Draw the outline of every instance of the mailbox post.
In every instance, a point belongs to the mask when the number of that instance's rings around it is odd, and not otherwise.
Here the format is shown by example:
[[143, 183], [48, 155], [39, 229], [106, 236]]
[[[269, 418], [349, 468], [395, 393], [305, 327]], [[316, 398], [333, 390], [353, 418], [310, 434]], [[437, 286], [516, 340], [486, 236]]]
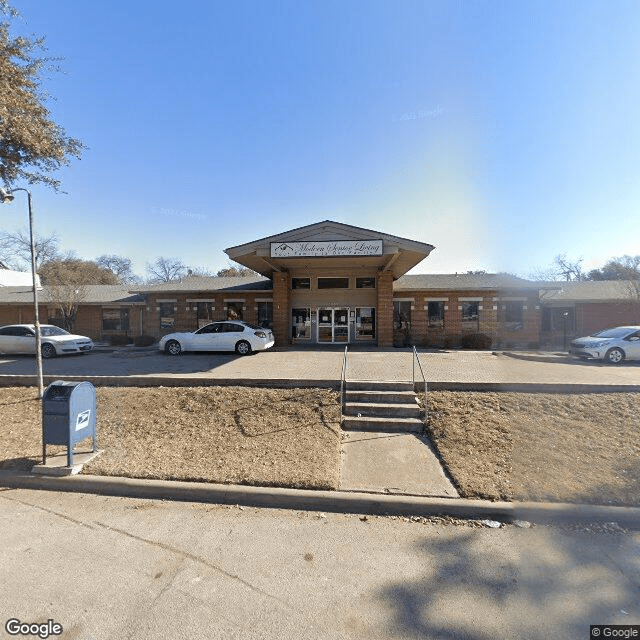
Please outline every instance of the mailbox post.
[[97, 449], [96, 426], [96, 394], [95, 387], [89, 382], [66, 382], [58, 380], [50, 384], [44, 392], [42, 402], [43, 438], [43, 464], [46, 464], [46, 445], [67, 445], [67, 464], [70, 468], [73, 464], [73, 449], [76, 444], [88, 437], [92, 438], [94, 453]]

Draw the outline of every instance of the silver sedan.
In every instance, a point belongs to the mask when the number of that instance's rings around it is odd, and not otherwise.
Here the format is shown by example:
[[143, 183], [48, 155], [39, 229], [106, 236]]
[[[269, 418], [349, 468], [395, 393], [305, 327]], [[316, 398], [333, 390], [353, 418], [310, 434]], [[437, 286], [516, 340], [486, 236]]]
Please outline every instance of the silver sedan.
[[570, 342], [569, 353], [583, 359], [600, 359], [612, 364], [618, 364], [626, 360], [640, 360], [640, 326], [623, 326], [597, 332], [590, 336], [579, 338]]

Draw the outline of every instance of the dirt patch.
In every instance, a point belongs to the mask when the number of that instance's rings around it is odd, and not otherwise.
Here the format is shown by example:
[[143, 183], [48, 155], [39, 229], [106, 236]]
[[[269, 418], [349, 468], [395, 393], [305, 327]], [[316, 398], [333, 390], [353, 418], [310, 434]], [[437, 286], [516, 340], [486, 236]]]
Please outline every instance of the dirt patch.
[[[320, 389], [263, 389], [236, 387], [199, 387], [195, 388], [98, 388], [97, 397], [99, 446], [106, 451], [83, 471], [90, 474], [322, 489], [333, 489], [339, 486], [340, 449], [339, 407], [336, 392]], [[30, 468], [41, 456], [41, 409], [32, 389], [12, 388], [0, 390], [0, 468]], [[46, 449], [52, 454], [64, 448], [51, 446]]]
[[640, 506], [640, 395], [632, 393], [616, 393], [561, 395], [553, 394], [458, 392], [431, 392], [429, 396], [430, 434], [462, 496], [512, 500], [543, 500]]

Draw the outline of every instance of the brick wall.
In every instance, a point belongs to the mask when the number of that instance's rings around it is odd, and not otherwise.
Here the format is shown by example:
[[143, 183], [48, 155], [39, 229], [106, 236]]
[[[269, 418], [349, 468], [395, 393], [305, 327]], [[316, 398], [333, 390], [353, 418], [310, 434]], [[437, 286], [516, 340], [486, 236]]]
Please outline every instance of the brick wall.
[[377, 277], [377, 329], [376, 327], [378, 347], [388, 347], [393, 346], [393, 277], [391, 273], [387, 272], [380, 272]]
[[617, 326], [634, 325], [640, 325], [640, 302], [631, 301], [627, 303], [585, 303], [576, 305], [576, 332], [581, 336], [586, 336], [603, 329]]
[[[144, 334], [158, 338], [169, 333], [180, 331], [192, 331], [198, 328], [198, 301], [210, 302], [212, 307], [210, 321], [227, 320], [229, 303], [232, 302], [240, 306], [242, 313], [242, 320], [256, 324], [258, 318], [256, 298], [262, 300], [271, 300], [271, 291], [226, 291], [224, 292], [205, 292], [177, 294], [157, 293], [149, 294], [146, 305], [137, 312], [143, 314]], [[173, 316], [173, 327], [160, 327], [161, 314], [160, 306], [163, 300], [173, 308]], [[140, 315], [135, 315], [135, 326], [130, 317], [130, 335], [139, 335]]]
[[289, 340], [290, 308], [290, 274], [285, 272], [274, 272], [272, 277], [273, 287], [273, 330], [276, 346], [282, 346], [288, 344]]

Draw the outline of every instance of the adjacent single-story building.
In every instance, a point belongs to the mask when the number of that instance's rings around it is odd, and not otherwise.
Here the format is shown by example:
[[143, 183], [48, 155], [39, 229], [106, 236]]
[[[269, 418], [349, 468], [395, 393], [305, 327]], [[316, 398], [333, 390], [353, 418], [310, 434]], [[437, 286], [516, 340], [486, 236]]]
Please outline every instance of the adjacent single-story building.
[[[332, 221], [323, 221], [229, 248], [225, 252], [230, 259], [252, 270], [256, 275], [237, 277], [187, 277], [177, 281], [136, 287], [101, 285], [83, 287], [74, 330], [95, 339], [106, 339], [115, 334], [159, 337], [171, 332], [194, 330], [214, 320], [239, 319], [272, 328], [278, 345], [316, 345], [349, 344], [432, 347], [477, 346], [490, 342], [494, 347], [516, 347], [561, 346], [567, 338], [619, 324], [640, 324], [640, 303], [629, 282], [535, 282], [504, 274], [474, 273], [407, 275], [408, 271], [430, 256], [433, 245]], [[0, 287], [0, 324], [33, 321], [32, 290], [27, 287]], [[42, 322], [60, 323], [54, 297], [45, 285], [40, 293]]]

